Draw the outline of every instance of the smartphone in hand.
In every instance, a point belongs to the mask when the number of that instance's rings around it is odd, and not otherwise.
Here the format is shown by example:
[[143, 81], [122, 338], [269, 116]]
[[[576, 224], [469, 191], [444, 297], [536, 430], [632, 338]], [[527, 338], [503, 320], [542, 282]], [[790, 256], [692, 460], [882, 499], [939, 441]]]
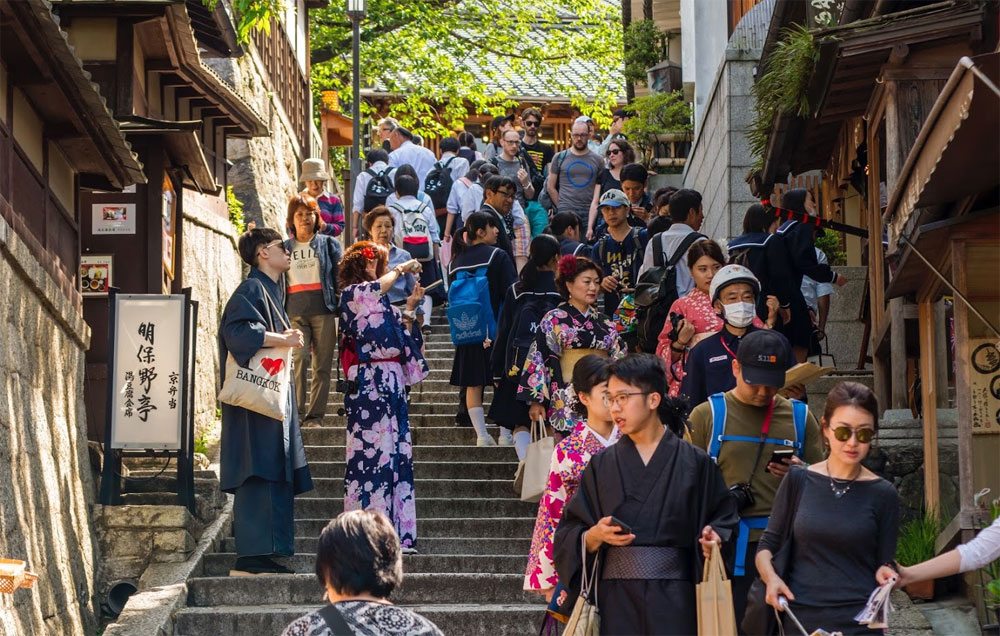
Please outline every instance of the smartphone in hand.
[[622, 529], [616, 534], [623, 534], [627, 535], [633, 533], [630, 525], [613, 516], [611, 518], [611, 524], [619, 527]]

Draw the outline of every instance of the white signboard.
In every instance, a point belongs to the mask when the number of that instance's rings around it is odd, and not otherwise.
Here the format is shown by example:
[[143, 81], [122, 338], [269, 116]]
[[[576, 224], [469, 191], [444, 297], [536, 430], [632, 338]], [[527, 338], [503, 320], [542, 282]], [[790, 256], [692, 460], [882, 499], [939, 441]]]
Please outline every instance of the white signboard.
[[105, 204], [92, 204], [92, 235], [121, 234], [136, 234], [136, 205], [132, 203], [109, 203]]
[[175, 450], [181, 448], [183, 377], [183, 351], [185, 324], [185, 295], [117, 294], [115, 298], [115, 324], [112, 348], [114, 359], [112, 418], [112, 448], [166, 449]]

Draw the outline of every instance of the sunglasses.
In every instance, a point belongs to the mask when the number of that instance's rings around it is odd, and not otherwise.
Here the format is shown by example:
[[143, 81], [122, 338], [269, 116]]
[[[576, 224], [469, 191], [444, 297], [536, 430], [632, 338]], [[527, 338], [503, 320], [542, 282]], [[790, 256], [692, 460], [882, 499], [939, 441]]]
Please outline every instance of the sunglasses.
[[606, 154], [610, 156], [611, 155], [616, 155], [621, 153], [621, 150], [617, 149], [609, 149]]
[[865, 428], [853, 429], [847, 426], [842, 426], [833, 429], [834, 438], [841, 442], [847, 442], [852, 436], [856, 437], [859, 443], [864, 444], [868, 444], [873, 440], [875, 433], [874, 429]]
[[540, 125], [540, 123], [541, 122], [528, 120], [523, 122], [524, 126], [527, 127], [536, 127]]

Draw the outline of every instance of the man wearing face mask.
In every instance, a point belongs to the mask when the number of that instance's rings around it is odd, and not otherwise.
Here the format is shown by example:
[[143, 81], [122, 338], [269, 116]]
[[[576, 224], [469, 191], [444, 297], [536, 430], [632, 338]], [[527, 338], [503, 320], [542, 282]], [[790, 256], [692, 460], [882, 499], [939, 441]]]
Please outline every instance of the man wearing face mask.
[[[709, 395], [730, 390], [737, 384], [731, 370], [731, 363], [743, 337], [759, 329], [753, 325], [757, 297], [760, 292], [760, 282], [749, 269], [741, 265], [731, 264], [720, 269], [713, 278], [709, 290], [709, 294], [714, 310], [723, 317], [724, 325], [719, 332], [703, 339], [689, 351], [685, 367], [685, 375], [680, 388], [680, 395], [686, 398], [690, 406], [694, 407], [707, 400]], [[790, 359], [789, 366], [794, 365], [794, 359]]]

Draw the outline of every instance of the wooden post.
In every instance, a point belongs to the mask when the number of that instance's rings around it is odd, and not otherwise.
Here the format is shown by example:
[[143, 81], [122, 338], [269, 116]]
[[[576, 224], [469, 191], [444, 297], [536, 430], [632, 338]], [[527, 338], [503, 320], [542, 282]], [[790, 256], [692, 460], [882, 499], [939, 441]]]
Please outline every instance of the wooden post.
[[[971, 385], [970, 371], [971, 357], [969, 336], [968, 309], [964, 303], [956, 299], [954, 306], [956, 375], [955, 379], [958, 428], [957, 435], [959, 482], [959, 498], [960, 514], [973, 510], [973, 461], [972, 438]], [[952, 272], [952, 282], [956, 289], [963, 294], [967, 294], [967, 266], [966, 245], [965, 241], [954, 241], [951, 246]]]
[[891, 382], [891, 408], [896, 409], [903, 409], [907, 407], [908, 399], [905, 303], [903, 297], [897, 297], [889, 300], [890, 342], [890, 349], [889, 362]]
[[937, 407], [942, 408], [949, 408], [948, 376], [949, 360], [948, 352], [949, 347], [946, 314], [945, 309], [945, 302], [943, 298], [934, 303], [935, 359], [934, 369], [937, 394]]
[[882, 332], [880, 328], [884, 320], [884, 259], [881, 239], [882, 225], [879, 195], [880, 169], [880, 143], [877, 124], [868, 128], [868, 145], [869, 173], [867, 197], [868, 254], [869, 297], [872, 341], [870, 347], [872, 354], [874, 390], [880, 406], [883, 410], [890, 406], [886, 362], [878, 356], [878, 343], [874, 339]]
[[[930, 513], [937, 514], [940, 508], [940, 487], [938, 453], [938, 436], [936, 416], [937, 406], [937, 391], [935, 367], [935, 326], [934, 303], [930, 300], [924, 299], [919, 302], [919, 315], [920, 370], [922, 393], [925, 509]], [[895, 395], [895, 381], [893, 391]], [[893, 371], [895, 380], [895, 367]]]

